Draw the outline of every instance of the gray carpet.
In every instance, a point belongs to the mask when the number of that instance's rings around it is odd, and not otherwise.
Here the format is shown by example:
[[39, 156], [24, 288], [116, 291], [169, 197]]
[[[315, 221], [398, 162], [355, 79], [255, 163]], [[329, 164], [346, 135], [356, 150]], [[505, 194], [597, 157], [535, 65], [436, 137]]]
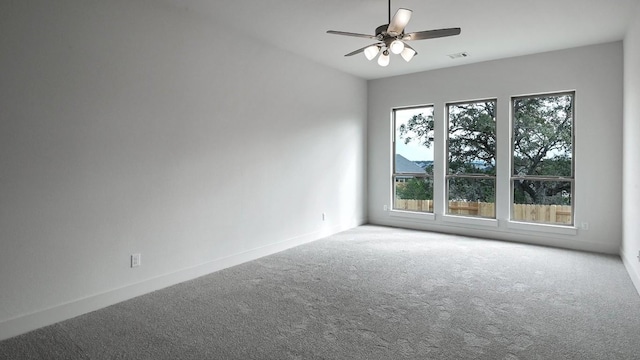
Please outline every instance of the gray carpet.
[[518, 244], [372, 226], [362, 226], [319, 241], [196, 279], [20, 336], [0, 342], [0, 358], [6, 359], [529, 359], [640, 359], [640, 299], [618, 257]]

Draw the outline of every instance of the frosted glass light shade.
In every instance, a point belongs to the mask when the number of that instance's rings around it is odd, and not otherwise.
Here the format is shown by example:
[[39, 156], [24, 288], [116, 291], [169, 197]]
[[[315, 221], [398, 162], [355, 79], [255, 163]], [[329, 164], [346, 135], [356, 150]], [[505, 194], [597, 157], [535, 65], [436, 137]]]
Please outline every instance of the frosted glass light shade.
[[390, 51], [395, 54], [399, 54], [403, 51], [405, 47], [403, 42], [399, 40], [394, 40], [390, 45]]
[[413, 57], [416, 53], [414, 50], [408, 47], [404, 47], [403, 52], [402, 50], [401, 55], [406, 62], [409, 62]]
[[386, 67], [388, 64], [389, 66], [390, 58], [389, 53], [386, 49], [381, 56], [378, 58], [378, 64], [381, 66]]
[[364, 50], [364, 53], [365, 57], [369, 60], [371, 60], [376, 57], [380, 50], [380, 49], [377, 45], [373, 45], [368, 47]]

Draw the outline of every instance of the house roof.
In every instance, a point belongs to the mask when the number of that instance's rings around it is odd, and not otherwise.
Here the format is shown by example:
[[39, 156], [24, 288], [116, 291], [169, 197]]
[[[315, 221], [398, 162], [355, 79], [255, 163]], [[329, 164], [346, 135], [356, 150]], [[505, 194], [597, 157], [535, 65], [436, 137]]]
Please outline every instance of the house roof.
[[409, 160], [399, 154], [395, 154], [395, 161], [396, 173], [426, 173], [425, 170], [412, 161]]

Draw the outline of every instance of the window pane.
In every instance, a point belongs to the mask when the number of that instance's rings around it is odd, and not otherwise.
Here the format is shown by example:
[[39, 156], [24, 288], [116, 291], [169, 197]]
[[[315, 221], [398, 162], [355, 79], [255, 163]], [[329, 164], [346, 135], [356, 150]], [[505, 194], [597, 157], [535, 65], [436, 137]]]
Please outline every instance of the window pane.
[[513, 175], [556, 176], [572, 177], [572, 156], [573, 94], [563, 94], [538, 97], [520, 98], [513, 100]]
[[482, 101], [470, 103], [453, 104], [447, 105], [448, 117], [448, 174], [486, 174], [495, 175], [496, 153], [496, 130], [495, 119], [496, 101]]
[[462, 177], [448, 177], [448, 208], [447, 213], [449, 214], [495, 218], [495, 178]]
[[394, 174], [410, 173], [415, 174], [433, 174], [433, 141], [434, 133], [433, 106], [422, 107], [394, 110], [395, 141]]
[[560, 224], [572, 224], [572, 182], [568, 181], [536, 180], [517, 179], [513, 181], [513, 201], [512, 220]]
[[394, 176], [394, 209], [427, 212], [433, 212], [433, 182], [432, 178], [428, 177], [398, 176]]

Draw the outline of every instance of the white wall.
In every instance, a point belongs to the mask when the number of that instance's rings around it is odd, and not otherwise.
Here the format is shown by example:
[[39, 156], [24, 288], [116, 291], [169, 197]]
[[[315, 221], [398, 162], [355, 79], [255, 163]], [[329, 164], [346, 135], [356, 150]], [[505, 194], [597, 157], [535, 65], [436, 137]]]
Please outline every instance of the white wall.
[[623, 210], [624, 218], [623, 242], [621, 252], [623, 259], [639, 293], [640, 293], [640, 259], [638, 258], [640, 250], [640, 15], [637, 15], [624, 40], [624, 140], [624, 165], [623, 190], [624, 206]]
[[[188, 12], [150, 1], [8, 1], [0, 3], [0, 238], [0, 339], [199, 275], [321, 237], [360, 224], [366, 219], [366, 82], [235, 34], [232, 42], [218, 33], [222, 29]], [[142, 253], [142, 266], [133, 270], [128, 266], [131, 253]]]
[[[438, 231], [618, 254], [622, 236], [622, 180], [622, 77], [623, 59], [622, 42], [604, 44], [455, 67], [377, 80], [369, 82], [368, 171], [369, 219], [371, 223]], [[497, 214], [498, 222], [461, 223], [447, 221], [444, 216], [444, 168], [435, 168], [434, 199], [436, 203], [435, 220], [404, 218], [389, 216], [395, 213], [383, 211], [383, 205], [391, 205], [391, 138], [390, 112], [393, 107], [423, 104], [434, 104], [437, 123], [436, 135], [443, 139], [445, 134], [443, 122], [445, 102], [487, 98], [498, 98], [497, 127], [498, 139], [497, 150]], [[549, 227], [537, 226], [515, 229], [508, 223], [509, 213], [509, 112], [510, 96], [558, 91], [575, 90], [575, 161], [576, 179], [574, 195], [576, 224], [589, 223], [589, 230], [575, 229], [544, 232]], [[444, 141], [435, 150], [435, 156], [445, 162]], [[431, 56], [424, 53], [419, 56]]]

